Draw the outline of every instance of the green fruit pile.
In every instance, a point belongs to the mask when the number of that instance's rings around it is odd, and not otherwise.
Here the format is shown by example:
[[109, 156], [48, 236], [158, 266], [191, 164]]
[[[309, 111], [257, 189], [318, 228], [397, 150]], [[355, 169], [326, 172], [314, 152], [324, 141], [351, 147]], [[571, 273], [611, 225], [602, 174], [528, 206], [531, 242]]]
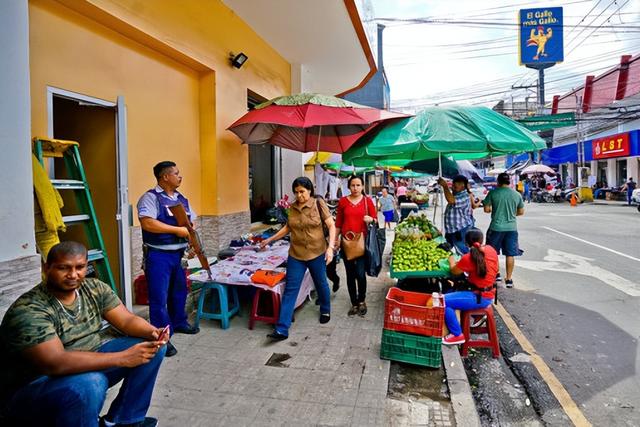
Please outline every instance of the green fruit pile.
[[439, 261], [444, 258], [448, 258], [451, 253], [438, 247], [439, 243], [432, 240], [395, 240], [392, 249], [393, 265], [393, 269], [398, 272], [407, 271], [428, 271], [439, 270]]

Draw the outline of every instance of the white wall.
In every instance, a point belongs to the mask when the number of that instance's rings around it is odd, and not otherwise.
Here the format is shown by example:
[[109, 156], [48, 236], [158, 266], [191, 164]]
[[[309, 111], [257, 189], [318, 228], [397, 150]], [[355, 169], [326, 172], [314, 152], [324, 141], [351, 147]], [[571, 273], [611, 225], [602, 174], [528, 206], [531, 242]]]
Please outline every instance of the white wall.
[[627, 160], [627, 177], [625, 177], [625, 182], [628, 177], [633, 177], [636, 183], [640, 181], [640, 176], [639, 172], [640, 168], [640, 157], [629, 157]]
[[0, 262], [35, 254], [32, 175], [31, 170], [29, 68], [28, 0], [0, 1], [0, 31], [2, 66], [0, 70], [0, 92], [2, 96], [0, 103], [0, 146], [3, 158], [0, 174], [4, 194], [0, 216]]

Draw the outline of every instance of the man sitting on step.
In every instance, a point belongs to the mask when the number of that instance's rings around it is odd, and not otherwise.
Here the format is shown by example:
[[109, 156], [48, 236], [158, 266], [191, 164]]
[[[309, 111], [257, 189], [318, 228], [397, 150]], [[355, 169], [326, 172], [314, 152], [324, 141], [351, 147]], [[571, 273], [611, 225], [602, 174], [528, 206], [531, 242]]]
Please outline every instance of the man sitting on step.
[[[0, 354], [3, 360], [0, 376], [0, 424], [4, 425], [85, 427], [108, 426], [156, 426], [157, 420], [146, 417], [157, 375], [166, 350], [168, 332], [154, 327], [143, 319], [129, 312], [109, 286], [97, 279], [85, 278], [88, 262], [86, 249], [81, 243], [66, 241], [53, 246], [49, 252], [44, 266], [45, 280], [16, 300], [6, 313], [0, 327]], [[118, 394], [104, 417], [98, 419], [108, 388], [123, 381]], [[102, 325], [103, 319], [127, 336], [109, 340], [104, 335]]]

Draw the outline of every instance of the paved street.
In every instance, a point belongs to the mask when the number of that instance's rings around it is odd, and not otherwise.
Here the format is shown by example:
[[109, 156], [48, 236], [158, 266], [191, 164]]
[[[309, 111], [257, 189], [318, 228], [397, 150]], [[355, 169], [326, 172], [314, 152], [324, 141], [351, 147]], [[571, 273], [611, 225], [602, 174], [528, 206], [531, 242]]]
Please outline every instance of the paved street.
[[[520, 244], [526, 253], [516, 260], [514, 278], [515, 288], [510, 290], [501, 288], [499, 292], [500, 301], [591, 423], [598, 426], [640, 426], [640, 383], [638, 372], [640, 357], [637, 350], [640, 327], [638, 316], [640, 309], [640, 214], [636, 209], [621, 205], [583, 205], [573, 208], [565, 204], [527, 204], [525, 216], [519, 219]], [[479, 228], [486, 230], [490, 217], [478, 210], [476, 214]]]

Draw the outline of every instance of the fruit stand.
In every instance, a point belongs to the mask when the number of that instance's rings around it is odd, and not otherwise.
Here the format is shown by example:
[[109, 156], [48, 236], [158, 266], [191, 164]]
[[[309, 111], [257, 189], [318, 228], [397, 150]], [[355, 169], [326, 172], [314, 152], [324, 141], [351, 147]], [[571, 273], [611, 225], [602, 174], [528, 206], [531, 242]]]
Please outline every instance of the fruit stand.
[[451, 253], [438, 246], [446, 241], [440, 232], [424, 214], [412, 214], [395, 228], [395, 237], [392, 247], [392, 258], [390, 268], [390, 274], [392, 278], [402, 279], [407, 278], [423, 278], [446, 277], [450, 275], [448, 259]]

